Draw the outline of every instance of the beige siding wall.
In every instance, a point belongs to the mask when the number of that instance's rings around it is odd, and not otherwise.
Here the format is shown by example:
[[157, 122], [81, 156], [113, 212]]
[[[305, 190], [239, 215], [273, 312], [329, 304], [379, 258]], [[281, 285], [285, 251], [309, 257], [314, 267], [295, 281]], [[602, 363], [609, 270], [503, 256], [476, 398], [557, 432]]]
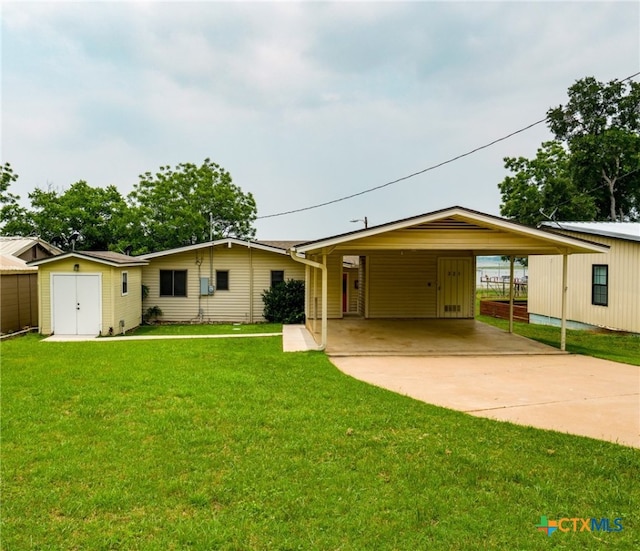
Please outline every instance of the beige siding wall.
[[[157, 305], [163, 312], [161, 319], [166, 321], [199, 322], [251, 322], [264, 321], [263, 312], [262, 292], [270, 286], [271, 270], [284, 270], [285, 279], [295, 279], [304, 280], [304, 266], [285, 255], [235, 245], [230, 248], [222, 246], [175, 254], [150, 260], [149, 265], [143, 268], [142, 283], [148, 287], [149, 291], [148, 297], [144, 300], [144, 309]], [[159, 293], [160, 270], [187, 270], [187, 297], [161, 297]], [[213, 295], [200, 295], [200, 277], [208, 277], [211, 285], [215, 286], [217, 270], [229, 272], [229, 290], [216, 290]]]
[[[124, 327], [125, 331], [131, 330], [141, 324], [142, 300], [141, 286], [142, 284], [142, 271], [140, 267], [130, 267], [128, 268], [112, 268], [112, 274], [111, 278], [112, 286], [112, 293], [114, 317], [112, 326], [115, 334], [121, 332], [120, 321], [124, 319]], [[127, 272], [128, 276], [128, 294], [122, 295], [122, 276], [123, 272]]]
[[[368, 305], [368, 317], [375, 318], [413, 317], [418, 318], [433, 318], [438, 316], [438, 257], [462, 257], [461, 252], [426, 251], [399, 251], [377, 252], [368, 255], [368, 291], [367, 295]], [[473, 278], [473, 272], [468, 277]]]
[[[370, 251], [361, 263], [360, 276], [354, 275], [352, 280], [359, 279], [361, 309], [364, 301], [364, 316], [370, 318], [437, 318], [438, 257], [466, 257], [473, 258], [471, 254], [458, 251], [403, 251]], [[328, 319], [342, 317], [342, 253], [335, 253], [327, 256], [328, 274]], [[307, 318], [314, 319], [314, 302], [317, 298], [317, 315], [321, 318], [321, 271], [311, 268], [308, 282], [307, 297]], [[469, 286], [473, 286], [474, 273], [472, 269], [469, 274]], [[349, 299], [358, 300], [358, 293], [354, 292]], [[314, 261], [322, 262], [322, 257], [312, 257]], [[359, 306], [355, 303], [353, 311]], [[352, 250], [347, 254], [355, 254]]]
[[[567, 319], [587, 324], [640, 333], [640, 250], [640, 243], [588, 235], [588, 240], [611, 246], [609, 253], [570, 255], [568, 261], [567, 284]], [[554, 318], [561, 318], [562, 292], [562, 256], [530, 256], [529, 261], [529, 313]], [[592, 268], [594, 264], [608, 264], [609, 279], [608, 306], [591, 305], [592, 291]], [[566, 232], [571, 236], [586, 237], [583, 235]]]
[[[328, 272], [327, 277], [328, 294], [327, 295], [327, 318], [342, 318], [342, 271], [343, 269], [342, 254], [337, 255], [327, 255], [326, 262]], [[306, 314], [309, 319], [313, 319], [316, 314], [318, 319], [322, 316], [322, 273], [320, 269], [310, 268], [310, 282], [308, 283], [307, 298], [307, 309]], [[310, 259], [316, 262], [323, 263], [323, 256], [311, 256]]]

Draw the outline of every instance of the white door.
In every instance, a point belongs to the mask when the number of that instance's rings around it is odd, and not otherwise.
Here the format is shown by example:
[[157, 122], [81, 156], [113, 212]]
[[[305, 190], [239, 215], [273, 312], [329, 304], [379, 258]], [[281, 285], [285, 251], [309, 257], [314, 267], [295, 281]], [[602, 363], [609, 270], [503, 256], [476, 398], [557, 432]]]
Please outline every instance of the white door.
[[98, 335], [101, 330], [101, 278], [99, 274], [53, 274], [52, 279], [52, 331], [58, 335]]
[[438, 292], [438, 318], [472, 318], [473, 290], [472, 258], [440, 258], [438, 262], [439, 271]]

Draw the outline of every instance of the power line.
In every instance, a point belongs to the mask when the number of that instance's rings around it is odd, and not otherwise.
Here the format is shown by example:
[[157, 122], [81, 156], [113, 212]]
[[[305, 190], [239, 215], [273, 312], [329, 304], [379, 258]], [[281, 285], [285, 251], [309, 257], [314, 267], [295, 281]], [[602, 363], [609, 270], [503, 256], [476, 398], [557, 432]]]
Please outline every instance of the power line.
[[[516, 135], [526, 131], [538, 125], [547, 121], [546, 117], [508, 134], [476, 148], [421, 170], [374, 187], [370, 188], [348, 195], [313, 205], [272, 214], [259, 216], [255, 219], [264, 219], [278, 217], [301, 212], [312, 210], [347, 200], [373, 192], [428, 172], [449, 164], [506, 140]], [[632, 79], [640, 74], [640, 71], [620, 80], [621, 83]]]

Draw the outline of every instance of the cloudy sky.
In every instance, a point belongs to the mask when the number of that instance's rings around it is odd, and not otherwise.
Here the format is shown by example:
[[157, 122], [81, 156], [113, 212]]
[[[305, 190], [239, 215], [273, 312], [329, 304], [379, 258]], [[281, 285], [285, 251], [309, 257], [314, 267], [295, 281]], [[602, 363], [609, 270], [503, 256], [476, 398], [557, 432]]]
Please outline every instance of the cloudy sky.
[[[591, 75], [602, 81], [628, 77], [640, 69], [640, 2], [312, 2], [2, 2], [2, 162], [10, 162], [20, 178], [10, 189], [25, 198], [34, 187], [63, 189], [81, 179], [93, 186], [116, 185], [126, 196], [144, 172], [183, 162], [201, 163], [207, 157], [226, 168], [243, 191], [255, 194], [259, 217], [306, 207], [360, 192], [421, 170], [492, 141], [543, 118], [548, 108], [565, 102], [567, 88], [578, 79]], [[534, 156], [538, 145], [551, 137], [543, 124], [478, 153], [416, 177], [352, 199], [295, 214], [257, 220], [258, 239], [312, 239], [359, 228], [349, 220], [367, 216], [371, 225], [458, 205], [498, 215], [500, 200], [497, 184], [504, 178], [503, 156]]]

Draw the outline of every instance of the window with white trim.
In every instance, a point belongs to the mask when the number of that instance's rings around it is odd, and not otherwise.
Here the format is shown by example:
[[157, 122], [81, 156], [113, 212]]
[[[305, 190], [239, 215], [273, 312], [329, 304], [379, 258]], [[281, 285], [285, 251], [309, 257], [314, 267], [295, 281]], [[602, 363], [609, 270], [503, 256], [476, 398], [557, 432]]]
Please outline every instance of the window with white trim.
[[121, 291], [123, 296], [127, 295], [128, 293], [128, 273], [127, 271], [123, 271], [121, 275], [122, 275], [121, 282]]
[[592, 267], [592, 305], [608, 306], [608, 265], [593, 264]]

